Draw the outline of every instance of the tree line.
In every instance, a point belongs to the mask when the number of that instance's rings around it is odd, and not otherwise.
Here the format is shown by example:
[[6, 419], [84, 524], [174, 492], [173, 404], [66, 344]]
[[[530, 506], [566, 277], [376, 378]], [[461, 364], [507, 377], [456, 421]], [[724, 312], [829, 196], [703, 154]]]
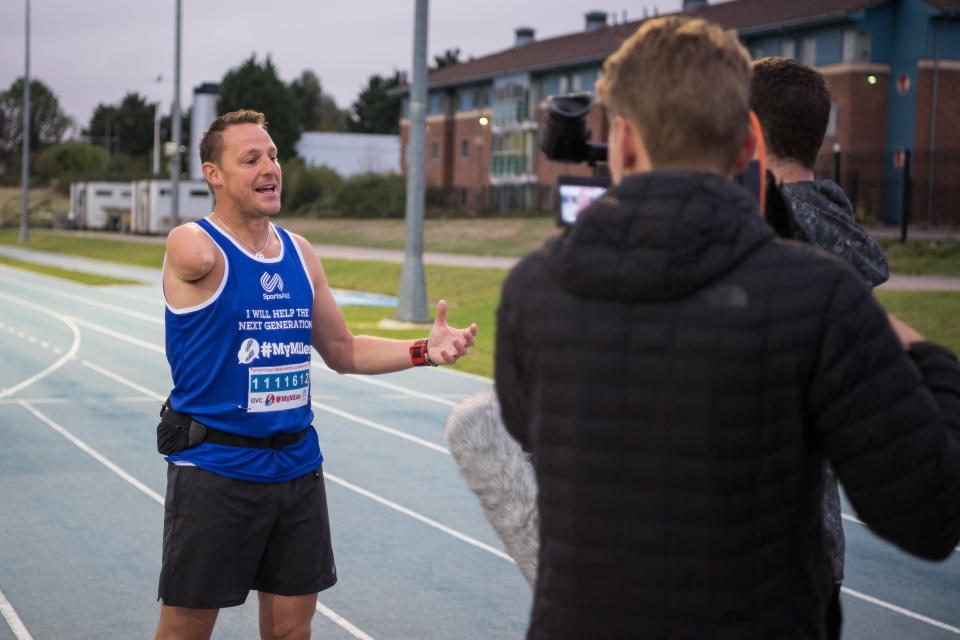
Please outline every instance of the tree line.
[[[30, 81], [31, 118], [29, 136], [31, 155], [31, 174], [42, 182], [58, 180], [64, 188], [71, 181], [90, 179], [129, 180], [151, 177], [154, 138], [155, 105], [137, 92], [129, 92], [118, 102], [98, 104], [78, 140], [64, 141], [66, 134], [76, 124], [62, 109], [53, 90], [39, 79]], [[242, 108], [254, 109], [265, 113], [270, 131], [282, 159], [295, 159], [295, 145], [304, 131], [375, 133], [397, 133], [401, 110], [401, 97], [389, 94], [390, 90], [408, 83], [406, 71], [395, 70], [390, 76], [372, 75], [348, 110], [339, 108], [332, 96], [324, 92], [320, 78], [311, 70], [305, 70], [289, 83], [283, 82], [269, 56], [260, 63], [253, 54], [238, 66], [227, 71], [221, 82], [217, 113], [223, 113]], [[23, 128], [24, 80], [22, 76], [0, 95], [0, 182], [10, 184], [19, 183]], [[459, 62], [460, 49], [451, 49], [435, 57], [431, 70]], [[190, 149], [190, 112], [189, 108], [183, 113], [182, 144]], [[160, 141], [171, 140], [171, 116], [163, 116], [160, 125]], [[167, 164], [161, 163], [162, 176], [167, 177]]]

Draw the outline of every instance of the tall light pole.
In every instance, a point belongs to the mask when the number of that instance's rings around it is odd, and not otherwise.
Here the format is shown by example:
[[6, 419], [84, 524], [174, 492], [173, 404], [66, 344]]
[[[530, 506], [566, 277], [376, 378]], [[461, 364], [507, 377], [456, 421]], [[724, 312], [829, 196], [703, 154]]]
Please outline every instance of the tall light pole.
[[416, 0], [412, 73], [413, 79], [409, 104], [410, 110], [409, 138], [406, 157], [408, 168], [405, 217], [406, 223], [405, 257], [402, 269], [398, 297], [398, 303], [395, 320], [428, 324], [430, 318], [427, 308], [423, 254], [423, 228], [425, 185], [424, 177], [427, 83], [426, 68], [428, 0]]
[[23, 109], [22, 162], [22, 212], [19, 239], [19, 243], [26, 243], [28, 239], [29, 187], [30, 137], [31, 130], [30, 121], [30, 1], [26, 0], [25, 37], [25, 63]]
[[[155, 179], [160, 175], [160, 150], [161, 146], [160, 139], [160, 121], [161, 123], [160, 110], [161, 104], [159, 98], [154, 104], [154, 133], [152, 159], [152, 174]], [[158, 74], [154, 80], [158, 85], [162, 82], [163, 78], [162, 74]]]
[[175, 20], [175, 47], [174, 78], [173, 82], [174, 88], [172, 114], [172, 135], [176, 150], [172, 155], [170, 162], [171, 184], [171, 227], [179, 226], [179, 181], [181, 170], [181, 162], [180, 155], [182, 128], [180, 106], [180, 79], [181, 57], [181, 0], [175, 0], [176, 7]]

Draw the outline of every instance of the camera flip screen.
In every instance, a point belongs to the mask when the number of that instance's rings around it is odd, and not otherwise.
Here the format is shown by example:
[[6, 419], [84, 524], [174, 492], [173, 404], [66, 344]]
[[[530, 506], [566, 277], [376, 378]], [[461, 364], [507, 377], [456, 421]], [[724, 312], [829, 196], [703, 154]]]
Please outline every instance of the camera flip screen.
[[609, 179], [603, 178], [578, 178], [562, 177], [558, 180], [557, 191], [559, 205], [558, 224], [563, 225], [573, 225], [581, 211], [598, 198], [604, 194], [609, 184]]

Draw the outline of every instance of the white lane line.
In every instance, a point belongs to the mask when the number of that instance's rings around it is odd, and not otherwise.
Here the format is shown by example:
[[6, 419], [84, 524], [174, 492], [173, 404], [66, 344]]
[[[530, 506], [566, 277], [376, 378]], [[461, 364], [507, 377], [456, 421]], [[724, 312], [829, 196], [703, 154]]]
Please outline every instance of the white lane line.
[[82, 360], [81, 364], [101, 374], [149, 397], [155, 400], [163, 401], [166, 397], [129, 380], [109, 370], [92, 363], [86, 360]]
[[321, 403], [314, 400], [312, 406], [354, 422], [389, 434], [415, 443], [442, 453], [449, 455], [449, 451], [445, 448], [434, 443], [410, 434], [360, 417]]
[[12, 606], [0, 590], [0, 612], [13, 632], [16, 640], [33, 640], [31, 635], [21, 621]]
[[[51, 295], [81, 303], [138, 319], [158, 324], [163, 324], [162, 314], [146, 314], [131, 310], [124, 307], [99, 301], [90, 296], [85, 296], [72, 294], [56, 289], [35, 284], [30, 284], [31, 291], [38, 291], [47, 293]], [[0, 275], [0, 281], [4, 281], [21, 285], [23, 284], [20, 280], [6, 277]]]
[[324, 470], [324, 477], [358, 494], [371, 499], [392, 509], [426, 524], [469, 544], [515, 564], [514, 560], [507, 554], [493, 547], [429, 518], [351, 483]]
[[26, 402], [21, 400], [19, 404], [29, 411], [36, 417], [69, 440], [73, 444], [105, 466], [111, 471], [162, 506], [164, 503], [164, 498], [107, 458], [75, 436], [65, 428], [58, 424]]
[[[364, 383], [374, 385], [393, 390], [406, 395], [419, 398], [447, 406], [453, 406], [457, 403], [435, 395], [418, 391], [388, 382], [369, 375], [347, 374], [344, 376]], [[321, 362], [313, 362], [311, 366], [331, 373], [335, 372]]]
[[153, 403], [156, 401], [154, 397], [132, 396], [112, 396], [114, 397], [98, 398], [95, 400], [77, 400], [72, 398], [62, 397], [36, 397], [10, 398], [0, 399], [0, 405], [6, 405], [19, 404], [20, 399], [33, 405], [48, 405], [71, 404], [86, 403], [84, 404], [98, 405], [103, 401], [107, 401], [112, 404], [125, 403]]
[[361, 630], [318, 600], [316, 606], [317, 611], [338, 625], [359, 640], [374, 640], [372, 637]]
[[841, 513], [842, 519], [848, 521], [865, 526], [864, 522], [851, 515], [845, 513]]
[[[22, 400], [18, 403], [39, 419], [58, 432], [83, 451], [95, 459], [124, 480], [161, 505], [165, 502], [161, 496], [71, 433], [66, 429], [43, 414], [26, 402]], [[351, 623], [318, 602], [317, 609], [326, 616], [358, 638], [374, 640]], [[4, 609], [4, 616], [17, 634], [17, 631]], [[22, 636], [17, 635], [17, 640], [31, 640], [29, 634]], [[16, 617], [11, 606], [10, 611]]]
[[430, 369], [436, 372], [451, 375], [469, 378], [475, 380], [491, 383], [494, 382], [492, 378], [458, 370], [447, 367], [438, 367]]
[[165, 349], [154, 344], [114, 330], [104, 326], [84, 320], [72, 315], [72, 319], [79, 325], [99, 332], [114, 338], [158, 353], [165, 354]]
[[900, 614], [945, 630], [960, 636], [960, 628], [950, 625], [917, 613], [907, 609], [845, 587], [841, 587], [842, 592], [852, 596], [890, 610]]
[[[845, 513], [841, 513], [841, 519], [858, 524], [863, 526], [867, 526], [866, 523], [851, 515]], [[954, 548], [956, 551], [960, 551], [960, 545]]]
[[68, 351], [54, 363], [42, 371], [32, 376], [12, 387], [0, 390], [0, 399], [11, 395], [28, 387], [58, 369], [75, 356], [80, 346], [80, 333], [78, 327], [70, 318], [50, 309], [21, 298], [0, 292], [0, 299], [5, 299], [19, 305], [27, 307], [46, 314], [59, 320], [68, 326], [73, 333], [74, 337], [73, 343]]

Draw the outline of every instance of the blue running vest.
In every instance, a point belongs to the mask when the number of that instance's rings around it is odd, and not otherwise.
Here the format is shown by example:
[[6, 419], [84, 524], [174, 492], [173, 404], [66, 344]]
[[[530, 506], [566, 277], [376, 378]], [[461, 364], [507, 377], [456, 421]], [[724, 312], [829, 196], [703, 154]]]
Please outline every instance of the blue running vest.
[[165, 345], [174, 385], [169, 402], [173, 409], [190, 415], [197, 421], [223, 431], [250, 437], [266, 437], [310, 428], [304, 439], [281, 449], [256, 449], [205, 443], [167, 457], [167, 461], [193, 464], [217, 474], [254, 482], [283, 482], [316, 469], [322, 461], [317, 435], [311, 424], [310, 377], [313, 288], [300, 249], [289, 233], [273, 224], [269, 225], [282, 244], [278, 258], [256, 258], [207, 219], [195, 222], [215, 242], [225, 261], [224, 276], [217, 291], [209, 300], [190, 308], [172, 309], [164, 295], [166, 328]]

